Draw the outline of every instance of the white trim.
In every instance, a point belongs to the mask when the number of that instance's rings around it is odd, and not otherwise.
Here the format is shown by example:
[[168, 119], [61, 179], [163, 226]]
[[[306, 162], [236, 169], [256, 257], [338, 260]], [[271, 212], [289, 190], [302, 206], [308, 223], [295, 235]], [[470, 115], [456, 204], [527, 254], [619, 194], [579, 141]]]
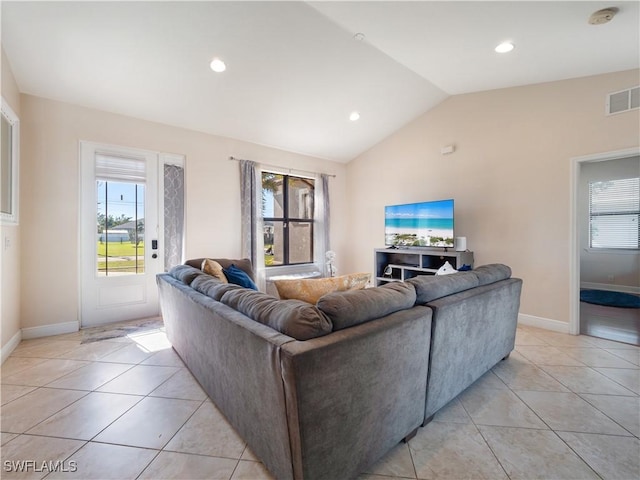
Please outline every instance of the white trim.
[[11, 354], [19, 344], [22, 339], [22, 331], [18, 330], [14, 336], [8, 341], [6, 345], [0, 348], [0, 359], [1, 357], [0, 363], [4, 363], [5, 361]]
[[580, 287], [580, 249], [581, 251], [580, 238], [578, 232], [578, 185], [580, 174], [580, 167], [582, 163], [606, 161], [631, 157], [640, 155], [640, 147], [636, 147], [627, 149], [577, 157], [570, 158], [570, 213], [569, 258], [570, 262], [569, 283], [569, 325], [568, 332], [575, 335], [579, 334], [580, 328], [579, 285]]
[[586, 289], [603, 290], [608, 291], [621, 292], [635, 294], [640, 294], [640, 287], [632, 286], [610, 284], [598, 283], [585, 282], [581, 282], [579, 287]]
[[79, 321], [71, 321], [73, 322], [68, 322], [46, 325], [35, 327], [22, 328], [22, 339], [30, 339], [65, 334], [79, 332]]
[[[146, 267], [143, 275], [113, 276], [109, 279], [97, 276], [95, 261], [97, 257], [95, 236], [95, 155], [99, 154], [120, 157], [144, 159], [147, 166], [145, 199], [145, 240], [157, 239], [159, 225], [157, 220], [158, 210], [158, 180], [159, 152], [150, 150], [97, 143], [89, 141], [79, 140], [80, 185], [79, 192], [80, 197], [79, 222], [80, 250], [78, 259], [80, 275], [79, 302], [79, 319], [81, 327], [90, 327], [118, 321], [157, 315], [159, 311], [155, 274], [164, 271], [164, 258], [160, 250], [145, 249], [144, 259]], [[108, 305], [99, 305], [99, 299], [102, 292], [111, 287], [128, 287], [137, 287], [143, 293], [138, 299], [145, 298], [134, 305], [110, 300]], [[152, 260], [153, 253], [157, 254], [156, 260]], [[112, 289], [110, 298], [115, 298]], [[89, 227], [94, 224], [93, 230]]]
[[19, 179], [20, 157], [20, 122], [19, 118], [15, 113], [3, 96], [1, 99], [1, 114], [11, 125], [11, 209], [10, 213], [0, 212], [0, 224], [15, 225], [19, 225]]
[[530, 326], [563, 333], [569, 333], [569, 324], [566, 322], [525, 314], [520, 313], [518, 316], [518, 323], [524, 325]]

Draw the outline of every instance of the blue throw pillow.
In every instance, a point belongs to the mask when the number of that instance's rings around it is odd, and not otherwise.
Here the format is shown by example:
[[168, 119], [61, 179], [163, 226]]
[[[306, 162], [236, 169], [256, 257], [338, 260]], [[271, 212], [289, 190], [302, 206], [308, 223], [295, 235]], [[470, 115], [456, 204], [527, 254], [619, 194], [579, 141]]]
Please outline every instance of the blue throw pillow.
[[233, 264], [227, 269], [222, 269], [225, 275], [230, 283], [236, 284], [246, 288], [249, 288], [255, 290], [259, 290], [255, 284], [245, 271], [236, 266]]

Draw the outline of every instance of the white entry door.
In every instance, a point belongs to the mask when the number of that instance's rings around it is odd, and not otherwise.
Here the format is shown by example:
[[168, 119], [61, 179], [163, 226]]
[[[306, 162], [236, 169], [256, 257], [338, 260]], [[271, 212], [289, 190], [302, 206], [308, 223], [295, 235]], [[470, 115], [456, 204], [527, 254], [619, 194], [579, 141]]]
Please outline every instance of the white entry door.
[[81, 186], [81, 326], [85, 327], [158, 315], [159, 309], [155, 276], [164, 270], [163, 246], [160, 241], [159, 190], [158, 172], [160, 163], [158, 153], [141, 150], [102, 145], [80, 141]]

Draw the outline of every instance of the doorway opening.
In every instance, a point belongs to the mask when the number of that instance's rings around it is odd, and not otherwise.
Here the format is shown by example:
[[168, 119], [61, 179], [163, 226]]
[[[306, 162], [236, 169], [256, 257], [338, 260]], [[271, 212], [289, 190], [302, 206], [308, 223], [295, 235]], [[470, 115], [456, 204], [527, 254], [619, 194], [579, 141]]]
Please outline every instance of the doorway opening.
[[633, 307], [640, 298], [640, 250], [638, 246], [639, 229], [638, 225], [640, 202], [638, 186], [640, 175], [640, 148], [581, 157], [572, 159], [572, 220], [570, 308], [570, 334], [584, 334], [627, 343], [640, 344], [640, 308]]

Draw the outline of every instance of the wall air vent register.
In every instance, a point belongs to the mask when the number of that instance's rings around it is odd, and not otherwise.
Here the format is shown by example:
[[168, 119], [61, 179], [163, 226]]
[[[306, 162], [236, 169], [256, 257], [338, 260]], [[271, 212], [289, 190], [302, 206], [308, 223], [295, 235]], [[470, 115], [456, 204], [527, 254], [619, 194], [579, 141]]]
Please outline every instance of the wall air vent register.
[[640, 85], [632, 88], [608, 94], [606, 101], [606, 114], [608, 115], [620, 113], [640, 108]]

